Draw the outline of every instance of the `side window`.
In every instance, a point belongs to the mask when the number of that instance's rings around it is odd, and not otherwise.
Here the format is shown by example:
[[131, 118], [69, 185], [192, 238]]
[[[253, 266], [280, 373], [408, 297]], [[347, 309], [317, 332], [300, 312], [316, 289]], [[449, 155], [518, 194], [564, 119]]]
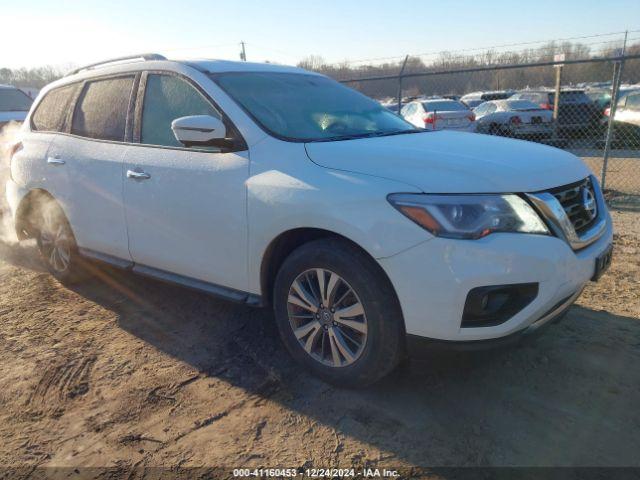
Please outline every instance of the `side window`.
[[631, 94], [633, 95], [628, 95], [626, 104], [626, 108], [633, 111], [640, 111], [640, 94]]
[[172, 121], [181, 117], [195, 115], [211, 115], [220, 119], [220, 115], [211, 104], [199, 91], [186, 81], [174, 75], [150, 74], [147, 78], [142, 115], [141, 134], [140, 142], [149, 145], [184, 147], [175, 137], [171, 128]]
[[32, 129], [38, 131], [48, 131], [55, 132], [63, 131], [65, 118], [66, 118], [70, 102], [78, 87], [77, 83], [55, 89], [46, 94], [37, 107], [32, 117]]
[[134, 80], [133, 76], [91, 81], [87, 83], [76, 105], [73, 117], [71, 133], [86, 137], [105, 140], [123, 141], [125, 136], [127, 114]]
[[497, 106], [496, 105], [492, 103], [487, 103], [489, 104], [485, 104], [487, 109], [486, 112], [486, 114], [490, 114], [495, 112], [497, 110]]
[[618, 109], [625, 109], [628, 97], [629, 96], [624, 96], [618, 100], [616, 107]]
[[488, 108], [489, 104], [485, 103], [484, 103], [474, 109], [475, 113], [479, 115], [484, 115], [488, 113]]

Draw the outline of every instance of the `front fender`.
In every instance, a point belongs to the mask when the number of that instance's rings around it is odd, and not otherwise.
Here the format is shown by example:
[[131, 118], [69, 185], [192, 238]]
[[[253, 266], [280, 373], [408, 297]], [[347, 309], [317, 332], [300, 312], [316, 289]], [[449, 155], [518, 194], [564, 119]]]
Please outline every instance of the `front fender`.
[[297, 159], [299, 165], [287, 172], [277, 169], [270, 169], [251, 176], [247, 183], [249, 239], [248, 254], [249, 292], [260, 293], [260, 264], [271, 242], [286, 231], [302, 228], [315, 228], [335, 233], [354, 242], [375, 258], [384, 258], [401, 252], [433, 237], [401, 214], [389, 204], [386, 198], [389, 193], [400, 192], [420, 192], [414, 187], [398, 182], [363, 174], [335, 170], [319, 166], [310, 161]]

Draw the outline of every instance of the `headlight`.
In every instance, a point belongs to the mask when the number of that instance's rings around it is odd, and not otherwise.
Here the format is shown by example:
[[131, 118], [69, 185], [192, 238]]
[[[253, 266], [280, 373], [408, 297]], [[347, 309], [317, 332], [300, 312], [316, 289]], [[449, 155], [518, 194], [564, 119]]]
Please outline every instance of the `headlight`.
[[436, 236], [460, 239], [477, 239], [495, 232], [515, 232], [541, 234], [548, 234], [549, 230], [539, 216], [527, 202], [518, 196], [513, 194], [497, 195], [482, 195], [392, 194], [387, 197], [393, 206], [410, 219]]

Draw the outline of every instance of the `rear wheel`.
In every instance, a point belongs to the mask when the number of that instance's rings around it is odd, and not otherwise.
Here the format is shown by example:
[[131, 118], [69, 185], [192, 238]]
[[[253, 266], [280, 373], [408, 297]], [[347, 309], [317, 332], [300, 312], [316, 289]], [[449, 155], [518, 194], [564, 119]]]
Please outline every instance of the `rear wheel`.
[[68, 221], [61, 208], [54, 200], [44, 199], [39, 202], [37, 210], [36, 230], [36, 237], [39, 253], [47, 268], [52, 275], [63, 283], [72, 283], [80, 280], [86, 276], [86, 261], [79, 255], [76, 241]]
[[274, 291], [274, 309], [281, 337], [294, 358], [324, 380], [343, 387], [360, 387], [373, 383], [387, 374], [399, 363], [404, 351], [404, 330], [400, 308], [390, 283], [378, 265], [359, 249], [344, 241], [331, 239], [311, 242], [295, 250], [285, 261], [277, 276]]

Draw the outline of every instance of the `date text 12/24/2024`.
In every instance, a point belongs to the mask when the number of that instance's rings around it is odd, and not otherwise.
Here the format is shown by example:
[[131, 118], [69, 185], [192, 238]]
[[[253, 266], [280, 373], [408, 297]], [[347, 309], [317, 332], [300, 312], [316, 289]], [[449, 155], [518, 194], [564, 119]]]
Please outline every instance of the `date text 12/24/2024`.
[[330, 468], [304, 468], [300, 469], [294, 468], [259, 468], [253, 469], [241, 468], [233, 470], [233, 477], [262, 477], [293, 478], [297, 477], [320, 478], [396, 478], [400, 476], [397, 470], [372, 468], [356, 469], [352, 468], [348, 469]]

